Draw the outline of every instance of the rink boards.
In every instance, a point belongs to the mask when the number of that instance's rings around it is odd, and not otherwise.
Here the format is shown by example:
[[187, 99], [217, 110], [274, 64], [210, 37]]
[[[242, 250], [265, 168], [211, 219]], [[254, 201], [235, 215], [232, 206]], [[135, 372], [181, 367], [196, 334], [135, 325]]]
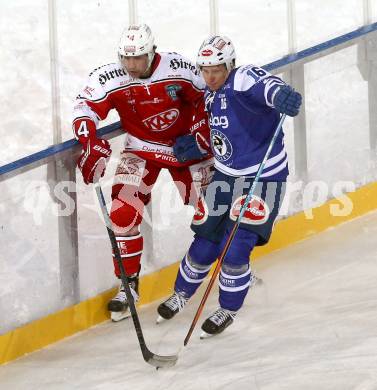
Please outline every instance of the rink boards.
[[[18, 328], [0, 336], [0, 364], [3, 364], [69, 336], [109, 319], [109, 315], [106, 309], [106, 302], [115, 294], [115, 289], [111, 289], [94, 297]], [[359, 189], [340, 198], [333, 199], [319, 207], [302, 212], [277, 222], [270, 243], [264, 247], [257, 248], [253, 254], [253, 261], [269, 253], [310, 237], [327, 229], [333, 227], [377, 209], [377, 183], [375, 182]], [[141, 298], [138, 305], [143, 305], [165, 297], [171, 292], [179, 264], [179, 262], [142, 277], [140, 284], [140, 292]], [[345, 216], [336, 216], [330, 211], [335, 207], [340, 207], [344, 204], [345, 196], [352, 202], [352, 211]]]

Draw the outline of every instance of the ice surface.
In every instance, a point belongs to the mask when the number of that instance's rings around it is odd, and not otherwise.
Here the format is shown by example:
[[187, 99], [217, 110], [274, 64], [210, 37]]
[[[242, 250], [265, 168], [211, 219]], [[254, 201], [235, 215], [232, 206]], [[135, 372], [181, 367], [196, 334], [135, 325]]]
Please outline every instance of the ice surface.
[[[143, 362], [131, 321], [103, 324], [4, 366], [0, 367], [1, 388], [16, 390], [72, 389], [115, 390], [127, 389], [166, 390], [181, 388], [188, 390], [222, 390], [233, 388], [244, 390], [377, 390], [377, 292], [375, 285], [377, 274], [377, 249], [375, 243], [377, 231], [377, 213], [374, 212], [267, 256], [254, 264], [254, 270], [264, 282], [251, 290], [234, 324], [221, 335], [207, 340], [199, 340], [199, 325], [187, 346], [181, 354], [177, 365], [170, 369], [157, 371]], [[202, 293], [202, 289], [184, 311], [172, 321], [155, 325], [157, 303], [141, 308], [140, 315], [147, 343], [152, 351], [161, 354], [175, 353], [182, 345]], [[208, 314], [217, 306], [217, 288], [214, 288], [203, 314]]]

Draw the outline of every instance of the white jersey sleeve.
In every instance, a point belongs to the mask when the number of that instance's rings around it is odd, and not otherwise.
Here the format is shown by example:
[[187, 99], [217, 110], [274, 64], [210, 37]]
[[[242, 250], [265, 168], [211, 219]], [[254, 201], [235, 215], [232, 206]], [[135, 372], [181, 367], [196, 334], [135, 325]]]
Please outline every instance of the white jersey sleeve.
[[237, 69], [234, 79], [234, 90], [249, 96], [253, 99], [258, 101], [258, 103], [263, 104], [269, 107], [273, 107], [273, 101], [276, 93], [280, 87], [285, 84], [280, 78], [273, 75], [264, 69], [251, 64]]
[[106, 91], [104, 87], [105, 83], [104, 76], [104, 67], [106, 75], [106, 68], [110, 65], [104, 65], [104, 66], [97, 68], [89, 74], [88, 80], [85, 86], [76, 98], [76, 99], [73, 111], [73, 131], [75, 138], [82, 142], [86, 142], [87, 139], [95, 135], [96, 130], [100, 120], [104, 120], [112, 107]]
[[101, 74], [101, 67], [96, 69], [89, 74], [88, 80], [85, 86], [76, 98], [76, 104], [74, 108], [73, 119], [85, 116], [91, 118], [97, 125], [99, 120], [105, 119], [111, 107], [108, 102], [107, 93], [104, 87], [103, 72]]

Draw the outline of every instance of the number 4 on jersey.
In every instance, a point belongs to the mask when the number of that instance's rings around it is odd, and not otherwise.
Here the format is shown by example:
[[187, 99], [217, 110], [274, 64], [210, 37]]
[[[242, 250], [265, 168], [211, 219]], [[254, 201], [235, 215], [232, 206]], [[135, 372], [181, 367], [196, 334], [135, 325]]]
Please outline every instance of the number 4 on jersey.
[[89, 137], [89, 131], [87, 126], [87, 122], [86, 121], [82, 121], [77, 131], [77, 135], [80, 137]]

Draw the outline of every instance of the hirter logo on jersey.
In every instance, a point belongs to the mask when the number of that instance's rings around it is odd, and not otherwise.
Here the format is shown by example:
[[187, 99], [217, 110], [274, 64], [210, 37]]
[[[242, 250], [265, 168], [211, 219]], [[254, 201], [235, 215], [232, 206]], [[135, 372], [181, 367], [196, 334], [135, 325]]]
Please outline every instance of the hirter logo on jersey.
[[180, 58], [173, 58], [170, 62], [170, 68], [176, 71], [177, 70], [181, 68], [182, 69], [187, 69], [191, 71], [196, 75], [199, 75], [199, 72], [195, 65], [192, 64], [192, 63], [185, 61], [184, 61]]
[[[270, 213], [269, 207], [264, 200], [254, 195], [249, 203], [241, 220], [242, 224], [243, 223], [254, 225], [260, 225], [264, 223], [268, 220]], [[244, 205], [245, 199], [247, 195], [242, 195], [244, 196], [238, 198], [233, 204], [230, 213], [230, 218], [232, 221], [236, 221], [240, 214], [240, 208]]]
[[193, 225], [200, 225], [204, 223], [205, 223], [208, 218], [208, 208], [203, 196], [201, 196], [196, 207], [195, 213], [192, 222]]
[[203, 50], [201, 53], [202, 56], [211, 56], [213, 53], [213, 51], [209, 49], [205, 49], [207, 50]]
[[179, 116], [179, 111], [176, 109], [171, 109], [158, 114], [152, 116], [144, 120], [143, 121], [144, 125], [151, 131], [162, 131], [166, 130], [172, 126], [177, 120]]

